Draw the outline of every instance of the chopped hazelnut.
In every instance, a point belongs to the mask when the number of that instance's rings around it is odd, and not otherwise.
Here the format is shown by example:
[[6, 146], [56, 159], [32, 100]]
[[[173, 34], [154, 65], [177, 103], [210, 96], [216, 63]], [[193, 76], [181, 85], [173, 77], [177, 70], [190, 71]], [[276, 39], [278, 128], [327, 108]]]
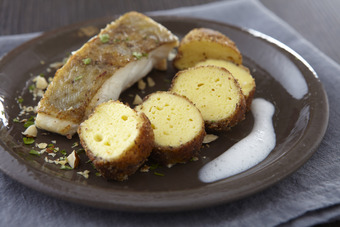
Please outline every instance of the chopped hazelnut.
[[143, 90], [146, 88], [146, 84], [142, 79], [138, 81], [138, 89]]
[[73, 169], [76, 168], [79, 164], [79, 157], [75, 151], [74, 151], [67, 157], [67, 161], [69, 164]]
[[32, 125], [28, 127], [22, 134], [28, 137], [36, 137], [38, 132], [36, 127], [34, 126], [36, 125]]
[[138, 95], [136, 95], [133, 102], [133, 105], [138, 105], [142, 103], [143, 102], [142, 98]]
[[38, 76], [35, 78], [36, 88], [43, 90], [47, 88], [48, 84], [45, 78], [40, 76]]
[[147, 82], [149, 87], [151, 87], [155, 86], [155, 82], [154, 81], [151, 77], [147, 77]]
[[209, 143], [215, 141], [218, 137], [218, 136], [211, 134], [207, 134], [204, 138], [203, 142], [204, 144]]

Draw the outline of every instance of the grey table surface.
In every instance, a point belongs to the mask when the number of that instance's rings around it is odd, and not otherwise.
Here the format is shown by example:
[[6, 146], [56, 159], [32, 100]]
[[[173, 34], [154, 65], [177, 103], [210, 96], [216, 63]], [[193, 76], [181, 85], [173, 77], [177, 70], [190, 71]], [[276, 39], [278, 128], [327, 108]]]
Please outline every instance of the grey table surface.
[[[133, 1], [135, 0], [100, 0], [96, 1], [86, 0], [75, 0], [71, 1], [65, 0], [52, 1], [36, 0], [0, 0], [0, 35], [8, 35], [51, 30], [66, 25], [86, 20], [115, 14], [119, 14], [131, 10], [136, 10], [141, 12], [158, 10], [175, 8], [183, 6], [189, 6], [211, 2], [215, 2], [216, 0], [145, 0]], [[340, 0], [260, 0], [265, 6], [294, 28], [305, 38], [327, 55], [338, 63], [340, 63]]]

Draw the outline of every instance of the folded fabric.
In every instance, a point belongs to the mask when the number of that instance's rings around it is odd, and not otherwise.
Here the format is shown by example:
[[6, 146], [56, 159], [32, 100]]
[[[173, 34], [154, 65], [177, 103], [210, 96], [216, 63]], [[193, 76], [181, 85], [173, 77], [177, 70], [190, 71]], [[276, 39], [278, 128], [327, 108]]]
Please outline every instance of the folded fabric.
[[[231, 1], [221, 1], [213, 3], [164, 11], [151, 12], [152, 15], [176, 15], [203, 18], [223, 22], [257, 30], [281, 41], [297, 52], [311, 64], [323, 83], [328, 95], [330, 107], [330, 124], [323, 141], [318, 150], [306, 164], [292, 175], [271, 187], [257, 194], [235, 202], [200, 210], [175, 213], [148, 214], [119, 212], [96, 209], [62, 201], [29, 189], [0, 173], [0, 226], [16, 226], [23, 223], [27, 226], [66, 226], [109, 226], [113, 225], [122, 226], [258, 226], [310, 226], [339, 218], [340, 198], [340, 157], [339, 143], [340, 131], [336, 129], [340, 122], [339, 116], [340, 110], [339, 100], [340, 94], [337, 89], [340, 85], [340, 67], [303, 38], [295, 31], [256, 0], [233, 0]], [[0, 56], [21, 43], [38, 35], [40, 33], [0, 37]]]

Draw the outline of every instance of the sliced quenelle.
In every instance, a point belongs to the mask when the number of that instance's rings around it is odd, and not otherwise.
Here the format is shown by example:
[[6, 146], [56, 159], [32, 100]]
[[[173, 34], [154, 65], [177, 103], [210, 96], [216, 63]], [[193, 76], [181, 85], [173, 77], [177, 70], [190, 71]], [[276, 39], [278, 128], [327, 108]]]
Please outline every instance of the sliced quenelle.
[[195, 105], [186, 98], [170, 92], [160, 92], [160, 91], [151, 94], [145, 98], [142, 104], [136, 107], [136, 110], [145, 113], [151, 123], [155, 137], [155, 146], [151, 155], [151, 157], [159, 163], [169, 166], [169, 167], [177, 163], [184, 163], [192, 159], [200, 149], [205, 135], [204, 121], [200, 112], [195, 106]]
[[250, 72], [248, 68], [242, 65], [238, 65], [234, 63], [229, 61], [212, 59], [208, 59], [208, 60], [196, 64], [196, 66], [213, 65], [225, 68], [231, 73], [238, 82], [245, 97], [247, 105], [247, 110], [250, 110], [251, 105], [255, 92], [256, 86], [255, 81]]
[[96, 169], [100, 172], [103, 177], [120, 181], [126, 180], [131, 174], [135, 173], [140, 166], [146, 161], [150, 154], [154, 145], [154, 134], [149, 120], [143, 112], [138, 113], [126, 105], [118, 101], [109, 101], [98, 105], [88, 119], [81, 123], [78, 129], [78, 132], [81, 143], [85, 150], [87, 155], [94, 165]]
[[228, 130], [239, 122], [244, 119], [246, 110], [246, 102], [244, 96], [238, 83], [231, 73], [224, 68], [210, 65], [208, 66], [204, 66], [194, 67], [184, 70], [178, 72], [173, 79], [170, 90], [186, 97], [193, 102], [202, 114], [207, 130], [220, 131]]

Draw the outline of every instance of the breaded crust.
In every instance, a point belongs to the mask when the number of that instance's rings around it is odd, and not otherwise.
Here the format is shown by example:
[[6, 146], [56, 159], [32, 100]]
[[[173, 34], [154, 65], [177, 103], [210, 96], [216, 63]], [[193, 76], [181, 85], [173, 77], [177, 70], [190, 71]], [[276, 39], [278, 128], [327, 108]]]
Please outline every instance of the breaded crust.
[[[151, 126], [150, 122], [144, 113], [138, 113], [134, 109], [140, 119], [138, 123], [136, 128], [130, 130], [139, 130], [138, 135], [135, 139], [131, 146], [127, 147], [123, 154], [119, 156], [119, 158], [112, 160], [107, 160], [97, 156], [90, 150], [87, 144], [86, 140], [83, 139], [81, 125], [78, 129], [79, 138], [82, 145], [85, 150], [87, 155], [92, 162], [96, 168], [104, 178], [109, 179], [120, 181], [127, 180], [129, 176], [135, 173], [148, 158], [154, 146], [154, 137], [153, 130]], [[96, 113], [95, 112], [91, 114], [91, 116]]]
[[246, 104], [246, 110], [247, 112], [251, 110], [251, 106], [255, 93], [256, 89], [256, 85], [254, 85], [253, 89], [249, 92], [247, 96], [245, 96]]
[[[245, 94], [246, 106], [246, 111], [250, 111], [251, 108], [251, 104], [253, 100], [256, 89], [256, 84], [254, 79], [253, 81], [253, 87], [251, 91], [250, 90], [248, 94]], [[250, 72], [249, 68], [248, 68], [243, 65], [237, 65], [242, 68], [250, 74]]]
[[203, 140], [206, 134], [204, 127], [203, 126], [199, 134], [192, 140], [178, 147], [164, 146], [155, 145], [152, 152], [150, 157], [154, 160], [162, 165], [164, 165], [170, 167], [175, 164], [180, 163], [185, 163], [191, 160], [192, 160], [192, 158], [197, 156], [200, 149], [202, 145]]
[[229, 130], [233, 127], [237, 125], [237, 124], [245, 119], [246, 106], [246, 102], [243, 95], [240, 95], [240, 103], [237, 104], [233, 115], [232, 115], [227, 118], [221, 119], [217, 121], [205, 121], [207, 131], [212, 132], [228, 131]]

